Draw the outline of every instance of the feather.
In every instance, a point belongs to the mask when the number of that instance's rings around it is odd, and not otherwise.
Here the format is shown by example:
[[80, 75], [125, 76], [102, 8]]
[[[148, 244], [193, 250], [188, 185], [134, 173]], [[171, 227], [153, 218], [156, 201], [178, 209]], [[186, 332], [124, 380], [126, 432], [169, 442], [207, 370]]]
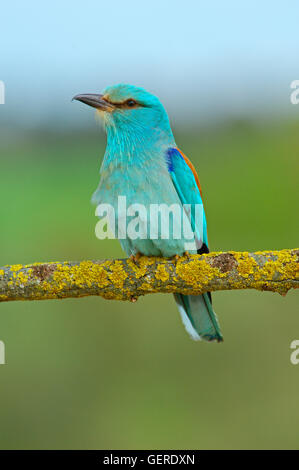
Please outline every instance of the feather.
[[[175, 294], [175, 299], [177, 304], [184, 324], [192, 339], [204, 339], [208, 341], [223, 341], [216, 315], [212, 307], [212, 302], [211, 293], [209, 292], [202, 295], [196, 296], [188, 296]], [[199, 179], [194, 167], [184, 154], [178, 148], [169, 148], [166, 154], [166, 158], [168, 170], [171, 175], [173, 182], [182, 204], [199, 204], [203, 205], [201, 189]], [[204, 210], [202, 220], [196, 220], [190, 215], [192, 228], [195, 234], [196, 240], [197, 253], [209, 253], [207, 237], [207, 228]]]

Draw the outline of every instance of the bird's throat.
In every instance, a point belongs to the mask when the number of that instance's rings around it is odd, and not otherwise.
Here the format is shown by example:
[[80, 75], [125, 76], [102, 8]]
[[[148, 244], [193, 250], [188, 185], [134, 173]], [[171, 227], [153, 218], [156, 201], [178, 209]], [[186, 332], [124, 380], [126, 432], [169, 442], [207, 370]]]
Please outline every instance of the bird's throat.
[[141, 167], [150, 163], [154, 163], [161, 158], [163, 158], [168, 148], [175, 145], [173, 136], [166, 133], [158, 129], [144, 129], [119, 131], [114, 128], [107, 129], [107, 143], [105, 155], [102, 168], [114, 166], [123, 166], [123, 168], [134, 166]]

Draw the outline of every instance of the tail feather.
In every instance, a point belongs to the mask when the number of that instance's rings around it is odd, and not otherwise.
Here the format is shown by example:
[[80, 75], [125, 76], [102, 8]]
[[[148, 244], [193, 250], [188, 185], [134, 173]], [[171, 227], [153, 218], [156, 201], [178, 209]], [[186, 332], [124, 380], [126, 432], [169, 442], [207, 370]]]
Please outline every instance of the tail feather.
[[180, 294], [174, 294], [175, 299], [181, 315], [183, 323], [187, 331], [194, 340], [218, 341], [219, 342], [223, 341], [223, 339], [215, 312], [213, 310], [209, 294], [207, 293], [198, 296], [190, 295], [188, 296]]

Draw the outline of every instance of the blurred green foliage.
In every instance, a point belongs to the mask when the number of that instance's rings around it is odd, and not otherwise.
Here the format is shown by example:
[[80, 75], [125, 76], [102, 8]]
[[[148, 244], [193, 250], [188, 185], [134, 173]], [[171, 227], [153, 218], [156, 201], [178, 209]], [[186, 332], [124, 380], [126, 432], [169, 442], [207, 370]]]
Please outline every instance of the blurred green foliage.
[[[194, 343], [190, 340], [183, 327], [171, 295], [148, 296], [133, 304], [91, 298], [57, 301], [2, 303], [0, 307], [0, 339], [5, 342], [7, 364], [0, 366], [0, 445], [2, 449], [29, 448], [121, 448], [125, 449], [152, 448], [298, 448], [298, 407], [299, 367], [290, 363], [290, 342], [299, 338], [298, 299], [293, 291], [285, 299], [275, 294], [250, 291], [214, 293], [214, 304], [220, 320], [225, 340], [223, 344]], [[98, 172], [104, 149], [104, 137], [96, 132], [89, 135], [71, 134], [30, 134], [0, 143], [1, 161], [0, 194], [1, 198], [0, 265], [41, 261], [93, 259], [124, 256], [117, 241], [98, 241], [94, 234], [96, 219], [89, 199], [99, 180]], [[239, 121], [187, 132], [177, 128], [177, 144], [196, 165], [202, 184], [208, 221], [211, 250], [256, 250], [298, 247], [298, 173], [299, 123], [295, 121], [259, 124]]]

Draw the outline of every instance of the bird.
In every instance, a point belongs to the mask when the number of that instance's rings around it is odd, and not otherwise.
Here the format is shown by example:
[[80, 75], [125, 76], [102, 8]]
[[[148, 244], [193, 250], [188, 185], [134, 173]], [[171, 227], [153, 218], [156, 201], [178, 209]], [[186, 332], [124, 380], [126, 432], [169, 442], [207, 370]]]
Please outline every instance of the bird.
[[[177, 238], [173, 233], [178, 223], [170, 213], [169, 237], [163, 235], [160, 225], [163, 221], [163, 217], [157, 222], [140, 215], [139, 222], [147, 236], [138, 238], [126, 232], [119, 240], [124, 251], [137, 263], [140, 255], [149, 256], [173, 257], [177, 258], [184, 255], [209, 253], [206, 218], [203, 206], [201, 185], [194, 166], [181, 150], [177, 147], [167, 112], [158, 97], [143, 88], [127, 84], [122, 83], [105, 88], [101, 94], [96, 93], [78, 94], [73, 99], [93, 107], [102, 122], [107, 138], [106, 149], [100, 172], [100, 183], [91, 200], [96, 204], [107, 203], [114, 208], [118, 226], [125, 215], [118, 206], [119, 195], [125, 196], [127, 206], [141, 205], [147, 209], [161, 204], [170, 208], [173, 204], [182, 209], [180, 221], [187, 218], [192, 229], [193, 239], [182, 236]], [[211, 293], [207, 292], [200, 295], [186, 295], [175, 293], [174, 297], [184, 325], [192, 339], [221, 342], [223, 338], [217, 318], [212, 305]], [[202, 208], [201, 217], [195, 217], [194, 210], [195, 205]]]

